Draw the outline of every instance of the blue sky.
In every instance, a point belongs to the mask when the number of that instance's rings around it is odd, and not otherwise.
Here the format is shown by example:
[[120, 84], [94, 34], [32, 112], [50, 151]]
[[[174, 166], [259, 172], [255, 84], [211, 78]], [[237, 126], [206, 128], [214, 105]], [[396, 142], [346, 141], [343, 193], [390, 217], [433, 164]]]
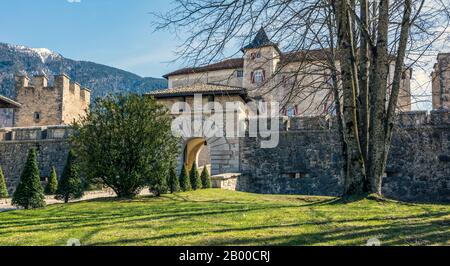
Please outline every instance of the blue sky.
[[[0, 42], [29, 46], [35, 48], [48, 48], [70, 59], [92, 61], [126, 70], [147, 77], [160, 77], [165, 74], [181, 67], [180, 63], [167, 63], [175, 58], [174, 51], [181, 42], [168, 32], [153, 32], [152, 22], [154, 18], [149, 12], [163, 12], [171, 9], [171, 0], [0, 0], [0, 9], [3, 13], [0, 17]], [[430, 59], [430, 65], [422, 69], [416, 68], [414, 72], [414, 79], [412, 83], [413, 95], [430, 95], [430, 77], [431, 67], [435, 61], [435, 54]], [[424, 109], [429, 108], [429, 103], [418, 104], [414, 108]], [[448, 51], [448, 44], [444, 45], [442, 51]], [[428, 101], [430, 96], [425, 96]]]
[[179, 67], [176, 63], [166, 63], [175, 57], [173, 53], [179, 41], [166, 32], [153, 33], [152, 23], [153, 17], [148, 13], [162, 11], [170, 9], [170, 1], [166, 0], [0, 0], [0, 7], [1, 12], [0, 21], [0, 42], [29, 46], [35, 48], [48, 48], [57, 52], [68, 58], [91, 61], [116, 67], [144, 76], [160, 77], [164, 74]]

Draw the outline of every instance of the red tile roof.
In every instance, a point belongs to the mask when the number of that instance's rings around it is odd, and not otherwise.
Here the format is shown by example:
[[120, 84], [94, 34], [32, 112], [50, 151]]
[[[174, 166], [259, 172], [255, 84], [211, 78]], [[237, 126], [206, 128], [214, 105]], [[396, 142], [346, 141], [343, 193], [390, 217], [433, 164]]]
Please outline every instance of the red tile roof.
[[167, 74], [162, 77], [167, 78], [170, 76], [199, 73], [210, 71], [229, 69], [232, 69], [243, 68], [244, 63], [244, 59], [242, 58], [233, 58], [216, 63], [204, 66], [198, 67], [188, 68], [184, 68]]
[[168, 89], [159, 90], [148, 93], [146, 95], [152, 96], [158, 99], [159, 98], [183, 97], [188, 96], [194, 96], [195, 94], [212, 95], [240, 95], [243, 99], [247, 101], [248, 99], [247, 91], [243, 88], [217, 84], [194, 84], [194, 85], [183, 87], [179, 87]]

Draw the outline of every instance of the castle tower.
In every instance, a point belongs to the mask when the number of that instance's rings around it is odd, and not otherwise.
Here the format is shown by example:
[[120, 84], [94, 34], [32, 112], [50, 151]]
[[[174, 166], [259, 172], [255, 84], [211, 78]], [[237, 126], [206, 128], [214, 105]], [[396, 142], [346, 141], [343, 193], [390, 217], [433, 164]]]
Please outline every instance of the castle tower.
[[80, 85], [71, 81], [67, 75], [63, 74], [54, 77], [54, 86], [48, 86], [48, 78], [44, 75], [39, 75], [32, 78], [31, 85], [27, 76], [15, 76], [15, 87], [17, 94], [17, 102], [21, 104], [21, 108], [16, 111], [14, 118], [14, 127], [21, 127], [43, 126], [56, 125], [68, 125], [84, 116], [90, 104], [90, 91], [87, 89], [80, 89]]
[[259, 95], [263, 94], [263, 90], [269, 88], [270, 86], [267, 81], [269, 81], [270, 77], [275, 73], [277, 65], [279, 62], [281, 53], [277, 44], [271, 42], [263, 28], [261, 28], [251, 43], [243, 48], [244, 56], [244, 68], [243, 87], [246, 88], [251, 96]]
[[433, 109], [436, 110], [445, 108], [446, 109], [450, 109], [450, 53], [439, 53], [437, 59], [438, 62], [434, 65], [434, 71], [431, 75], [432, 81], [432, 95]]

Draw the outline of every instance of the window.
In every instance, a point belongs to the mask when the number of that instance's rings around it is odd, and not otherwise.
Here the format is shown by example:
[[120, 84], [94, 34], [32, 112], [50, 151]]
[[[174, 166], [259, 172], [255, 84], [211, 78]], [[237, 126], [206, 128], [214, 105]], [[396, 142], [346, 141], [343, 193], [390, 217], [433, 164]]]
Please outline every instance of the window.
[[283, 177], [293, 179], [300, 179], [305, 178], [309, 176], [307, 173], [301, 172], [299, 173], [289, 173], [283, 174]]
[[258, 59], [261, 58], [261, 53], [259, 52], [252, 52], [250, 56], [252, 60]]
[[214, 95], [208, 95], [208, 103], [212, 103], [216, 100], [215, 99]]
[[259, 84], [265, 81], [265, 71], [263, 70], [257, 70], [253, 72], [252, 77], [252, 83], [254, 83]]
[[243, 70], [237, 70], [236, 73], [236, 77], [238, 78], [242, 78], [243, 76]]
[[38, 122], [39, 120], [40, 122], [41, 116], [39, 112], [35, 112], [33, 116], [35, 121]]
[[297, 116], [296, 107], [292, 106], [288, 106], [287, 109], [286, 115], [289, 117], [294, 117], [296, 114]]
[[186, 107], [185, 109], [186, 106], [185, 106], [187, 102], [187, 101], [186, 97], [182, 97], [181, 99], [181, 103], [182, 103], [180, 106], [179, 112], [181, 113], [185, 111]]
[[387, 178], [391, 178], [400, 177], [400, 174], [397, 172], [392, 170], [388, 170], [387, 172], [386, 170], [384, 177]]

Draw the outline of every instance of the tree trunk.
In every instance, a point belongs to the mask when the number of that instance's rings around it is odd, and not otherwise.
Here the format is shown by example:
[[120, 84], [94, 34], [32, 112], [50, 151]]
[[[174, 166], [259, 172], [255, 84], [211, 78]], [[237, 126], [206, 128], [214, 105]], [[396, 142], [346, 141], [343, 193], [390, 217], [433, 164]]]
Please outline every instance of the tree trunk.
[[[365, 163], [367, 165], [369, 135], [369, 69], [370, 65], [369, 52], [369, 44], [361, 29], [360, 39], [360, 43], [359, 66], [360, 66], [359, 73], [359, 106], [360, 136], [360, 142], [361, 148]], [[369, 21], [368, 0], [361, 0], [360, 7], [360, 19], [362, 24], [361, 26], [368, 29], [369, 25]]]
[[333, 23], [332, 13], [331, 10], [327, 18], [327, 24], [329, 32], [330, 40], [329, 47], [330, 45], [330, 54], [328, 60], [331, 67], [331, 71], [332, 89], [333, 95], [336, 111], [336, 121], [338, 125], [339, 138], [341, 145], [341, 150], [343, 161], [343, 169], [347, 170], [347, 148], [345, 140], [344, 132], [343, 119], [342, 108], [339, 90], [339, 83], [337, 67], [336, 62], [336, 52], [334, 48], [335, 47], [334, 31], [335, 23]]
[[386, 137], [385, 144], [384, 154], [383, 169], [385, 169], [391, 145], [394, 125], [395, 121], [395, 114], [401, 85], [403, 72], [407, 70], [404, 69], [404, 59], [406, 55], [406, 52], [410, 29], [411, 17], [411, 10], [412, 0], [405, 0], [404, 5], [404, 13], [402, 21], [401, 31], [400, 35], [399, 46], [396, 56], [395, 70], [394, 75], [388, 107], [387, 115], [384, 128]]
[[350, 16], [346, 0], [333, 1], [338, 28], [338, 42], [341, 73], [341, 78], [343, 94], [343, 121], [345, 145], [347, 152], [347, 158], [345, 176], [345, 195], [363, 194], [364, 190], [365, 171], [364, 168], [364, 159], [361, 152], [359, 140], [359, 136], [357, 108], [357, 74], [352, 31]]
[[380, 0], [379, 7], [379, 15], [376, 47], [373, 56], [373, 78], [370, 79], [370, 92], [371, 104], [370, 115], [369, 144], [368, 177], [366, 186], [369, 192], [381, 195], [381, 188], [382, 178], [384, 171], [384, 165], [385, 135], [384, 124], [386, 117], [387, 80], [389, 67], [388, 48], [389, 0]]

